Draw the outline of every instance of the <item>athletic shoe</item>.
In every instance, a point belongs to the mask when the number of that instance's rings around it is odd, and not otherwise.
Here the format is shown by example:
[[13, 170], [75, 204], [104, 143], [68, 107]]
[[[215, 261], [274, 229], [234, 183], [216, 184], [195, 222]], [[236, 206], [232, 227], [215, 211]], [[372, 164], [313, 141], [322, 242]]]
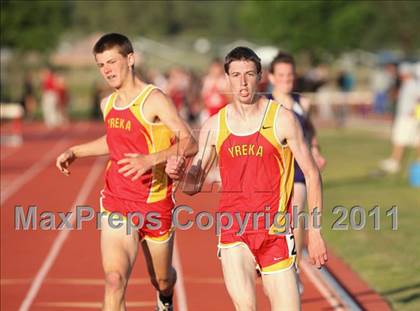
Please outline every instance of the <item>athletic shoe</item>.
[[392, 174], [396, 173], [400, 170], [400, 166], [398, 162], [396, 160], [392, 159], [385, 159], [380, 162], [379, 167], [384, 171]]
[[173, 311], [173, 304], [169, 303], [164, 303], [160, 300], [159, 293], [158, 291], [157, 293], [157, 300], [156, 311]]

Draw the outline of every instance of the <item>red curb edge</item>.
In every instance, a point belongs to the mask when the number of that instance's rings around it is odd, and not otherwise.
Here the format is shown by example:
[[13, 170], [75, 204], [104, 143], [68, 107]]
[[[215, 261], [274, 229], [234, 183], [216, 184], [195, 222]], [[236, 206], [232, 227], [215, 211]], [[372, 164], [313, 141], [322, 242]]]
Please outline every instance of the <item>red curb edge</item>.
[[381, 296], [359, 277], [357, 273], [350, 268], [344, 261], [334, 254], [332, 250], [328, 248], [328, 257], [327, 270], [333, 275], [337, 281], [360, 306], [363, 310], [370, 311], [375, 311], [379, 310], [384, 311], [391, 311], [392, 309], [388, 301]]

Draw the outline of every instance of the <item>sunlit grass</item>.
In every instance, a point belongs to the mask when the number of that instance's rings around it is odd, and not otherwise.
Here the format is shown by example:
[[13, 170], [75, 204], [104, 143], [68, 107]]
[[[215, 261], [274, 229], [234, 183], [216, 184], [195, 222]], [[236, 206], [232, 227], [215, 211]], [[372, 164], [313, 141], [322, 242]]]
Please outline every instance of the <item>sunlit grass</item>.
[[[367, 281], [371, 286], [392, 303], [393, 308], [397, 310], [420, 310], [420, 239], [418, 234], [420, 215], [420, 189], [411, 188], [408, 181], [407, 166], [414, 157], [412, 152], [407, 155], [405, 162], [405, 169], [399, 174], [392, 176], [383, 176], [377, 173], [376, 169], [378, 161], [388, 155], [390, 148], [390, 142], [376, 137], [372, 134], [359, 130], [325, 130], [320, 132], [320, 139], [324, 152], [329, 164], [323, 173], [325, 206], [323, 227], [325, 237], [330, 247]], [[340, 204], [349, 211], [354, 206], [361, 206], [366, 212], [366, 227], [360, 231], [350, 229], [345, 231], [330, 230], [340, 215], [332, 213], [333, 208]], [[380, 230], [374, 230], [373, 225], [373, 216], [368, 216], [368, 211], [376, 206], [380, 208]], [[385, 212], [395, 205], [398, 210], [398, 230], [392, 230], [392, 221], [391, 216], [386, 216]], [[349, 213], [343, 223], [349, 224]]]

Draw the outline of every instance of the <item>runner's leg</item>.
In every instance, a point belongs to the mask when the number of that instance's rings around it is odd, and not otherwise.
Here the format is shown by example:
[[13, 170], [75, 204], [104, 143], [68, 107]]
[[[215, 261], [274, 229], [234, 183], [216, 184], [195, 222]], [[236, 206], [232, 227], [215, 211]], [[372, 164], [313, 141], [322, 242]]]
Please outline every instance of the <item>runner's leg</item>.
[[296, 273], [294, 267], [274, 273], [268, 274], [262, 274], [262, 278], [264, 290], [270, 301], [272, 311], [281, 311], [285, 310], [292, 311], [300, 311], [300, 301], [297, 283]]
[[244, 244], [229, 248], [221, 248], [221, 259], [225, 285], [237, 311], [251, 311], [256, 310], [256, 288], [255, 290], [256, 265], [255, 260], [250, 250]]
[[176, 271], [172, 265], [172, 260], [174, 241], [174, 234], [165, 242], [156, 242], [149, 239], [142, 240], [143, 251], [151, 281], [157, 291], [164, 296], [169, 297], [173, 295], [173, 291], [176, 281]]
[[119, 228], [112, 228], [108, 220], [110, 216], [104, 215], [101, 220], [101, 244], [102, 262], [105, 274], [105, 294], [103, 310], [109, 311], [120, 310], [126, 310], [125, 303], [125, 293], [129, 277], [137, 256], [139, 236], [137, 230], [133, 230], [131, 234], [127, 234], [125, 219], [121, 221], [122, 226]]

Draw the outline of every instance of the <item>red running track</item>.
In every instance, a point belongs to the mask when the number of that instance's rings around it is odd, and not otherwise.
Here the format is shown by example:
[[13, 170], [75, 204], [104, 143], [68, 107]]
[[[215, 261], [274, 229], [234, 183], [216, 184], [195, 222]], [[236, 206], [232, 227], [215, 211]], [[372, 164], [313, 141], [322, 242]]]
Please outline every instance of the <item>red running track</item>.
[[[103, 174], [106, 158], [78, 160], [73, 166], [71, 177], [63, 177], [55, 167], [55, 157], [63, 150], [69, 146], [91, 140], [103, 134], [104, 129], [101, 123], [80, 122], [72, 124], [66, 129], [51, 131], [38, 123], [24, 124], [24, 144], [19, 147], [1, 147], [1, 310], [83, 310], [100, 309], [103, 292], [103, 285], [99, 243], [99, 234], [94, 221], [83, 224], [82, 230], [16, 230], [14, 211], [17, 204], [27, 210], [30, 205], [36, 205], [38, 215], [44, 211], [57, 213], [71, 211], [77, 205], [89, 205], [99, 212], [98, 197], [103, 185]], [[216, 254], [217, 239], [213, 230], [201, 231], [194, 227], [189, 230], [176, 232], [176, 249], [174, 259], [179, 275], [176, 291], [175, 304], [177, 310], [234, 310], [224, 286], [220, 264]], [[302, 299], [303, 310], [346, 310], [345, 304], [336, 292], [322, 280], [310, 266], [301, 276], [305, 289]], [[127, 304], [129, 310], [153, 310], [155, 303], [155, 293], [148, 280], [144, 260], [140, 251], [139, 256], [128, 287]], [[217, 193], [203, 193], [192, 198], [178, 194], [178, 203], [186, 204], [194, 208], [194, 213], [201, 211], [216, 211], [218, 199]], [[269, 310], [268, 302], [258, 280], [258, 310]], [[349, 277], [356, 280], [347, 290], [368, 289], [364, 284], [357, 283], [359, 279], [354, 274]], [[334, 263], [340, 270], [344, 263], [334, 256]], [[372, 291], [376, 301], [382, 300]]]

